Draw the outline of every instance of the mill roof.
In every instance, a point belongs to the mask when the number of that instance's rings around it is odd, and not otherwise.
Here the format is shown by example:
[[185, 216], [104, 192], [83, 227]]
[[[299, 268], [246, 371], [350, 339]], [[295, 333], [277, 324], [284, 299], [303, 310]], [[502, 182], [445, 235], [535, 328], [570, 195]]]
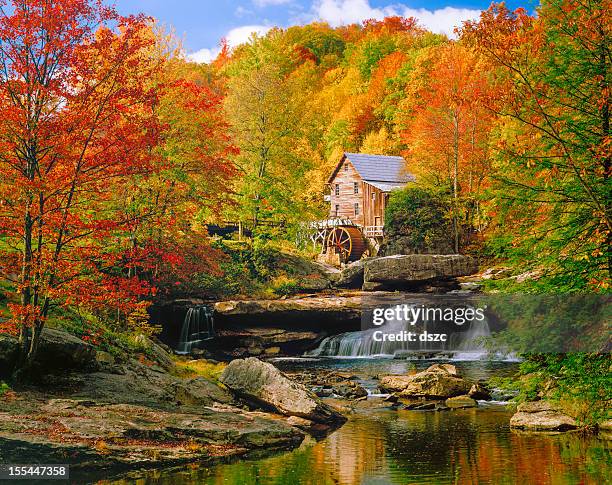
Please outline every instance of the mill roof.
[[380, 189], [401, 186], [411, 181], [415, 181], [415, 177], [407, 172], [405, 159], [400, 156], [392, 156], [350, 153], [346, 152], [343, 156], [330, 177], [328, 183], [332, 182], [345, 160], [348, 159], [364, 181], [376, 186], [381, 185]]

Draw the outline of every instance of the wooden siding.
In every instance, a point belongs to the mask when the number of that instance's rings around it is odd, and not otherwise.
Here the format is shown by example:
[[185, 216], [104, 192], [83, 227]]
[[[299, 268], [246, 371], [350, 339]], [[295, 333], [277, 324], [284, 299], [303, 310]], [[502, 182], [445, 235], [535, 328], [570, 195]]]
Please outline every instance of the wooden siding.
[[384, 225], [384, 215], [386, 204], [386, 194], [379, 189], [365, 182], [363, 183], [364, 203], [365, 208], [364, 213], [364, 226], [380, 226]]
[[[346, 218], [361, 226], [365, 226], [384, 225], [384, 213], [386, 202], [386, 194], [368, 183], [363, 181], [361, 177], [353, 167], [349, 160], [346, 159], [330, 183], [330, 218]], [[359, 214], [355, 216], [355, 204], [359, 204]], [[357, 183], [359, 194], [354, 194], [355, 183]], [[339, 184], [339, 195], [336, 195], [336, 184]], [[336, 213], [336, 205], [338, 205], [338, 212]], [[345, 170], [345, 165], [349, 168]], [[381, 218], [377, 221], [376, 217]]]

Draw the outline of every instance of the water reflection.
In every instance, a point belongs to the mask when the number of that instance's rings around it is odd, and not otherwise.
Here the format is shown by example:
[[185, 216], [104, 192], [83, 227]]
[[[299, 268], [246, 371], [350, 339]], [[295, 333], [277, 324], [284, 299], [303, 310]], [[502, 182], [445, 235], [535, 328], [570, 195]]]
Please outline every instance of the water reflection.
[[233, 484], [237, 485], [258, 484], [313, 484], [369, 485], [386, 484], [600, 484], [606, 483], [612, 472], [609, 441], [574, 433], [546, 436], [513, 432], [508, 427], [510, 413], [500, 406], [449, 412], [427, 412], [374, 410], [361, 412], [353, 416], [345, 426], [320, 443], [308, 443], [293, 452], [269, 458], [222, 465], [210, 469], [193, 467], [179, 470], [150, 472], [111, 483], [166, 484]]

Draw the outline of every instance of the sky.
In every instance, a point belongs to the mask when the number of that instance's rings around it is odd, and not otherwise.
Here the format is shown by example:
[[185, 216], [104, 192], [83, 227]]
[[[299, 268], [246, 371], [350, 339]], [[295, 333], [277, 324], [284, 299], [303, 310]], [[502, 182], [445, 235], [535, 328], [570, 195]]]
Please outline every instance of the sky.
[[[113, 0], [121, 14], [144, 13], [154, 17], [168, 28], [173, 28], [177, 36], [182, 39], [185, 49], [193, 61], [208, 62], [216, 57], [221, 39], [226, 38], [231, 48], [247, 41], [252, 32], [264, 33], [273, 26], [286, 27], [317, 21], [325, 21], [334, 26], [360, 22], [366, 19], [397, 15], [417, 17], [421, 25], [432, 31], [451, 35], [455, 26], [466, 20], [478, 18], [480, 11], [489, 7], [490, 0]], [[523, 6], [529, 9], [529, 0], [510, 0], [505, 3], [511, 8]]]

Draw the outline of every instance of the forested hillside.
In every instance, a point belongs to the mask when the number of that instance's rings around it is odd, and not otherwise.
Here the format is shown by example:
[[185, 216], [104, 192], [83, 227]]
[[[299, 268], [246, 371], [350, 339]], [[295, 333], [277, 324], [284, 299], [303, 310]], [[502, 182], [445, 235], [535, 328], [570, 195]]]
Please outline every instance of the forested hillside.
[[236, 156], [236, 216], [246, 220], [270, 219], [295, 224], [328, 214], [323, 199], [326, 179], [344, 151], [405, 156], [420, 185], [448, 203], [449, 218], [469, 234], [461, 248], [534, 266], [543, 264], [558, 288], [607, 288], [609, 284], [611, 212], [609, 113], [610, 56], [608, 2], [583, 3], [556, 0], [544, 2], [535, 18], [522, 9], [512, 13], [502, 6], [492, 6], [478, 23], [465, 24], [453, 40], [422, 30], [414, 20], [396, 17], [333, 29], [324, 23], [274, 30], [230, 52], [225, 45], [212, 70], [227, 93], [224, 104], [230, 129], [241, 154]]
[[[454, 248], [544, 272], [541, 283], [557, 290], [607, 290], [610, 286], [612, 226], [610, 170], [610, 1], [545, 0], [534, 15], [493, 5], [478, 22], [465, 24], [452, 39], [423, 30], [414, 19], [394, 17], [335, 28], [320, 23], [274, 30], [231, 50], [226, 44], [212, 64], [190, 63], [179, 44], [144, 16], [124, 17], [97, 2], [82, 0], [50, 2], [25, 0], [0, 14], [0, 249], [5, 317], [1, 329], [21, 334], [23, 357], [34, 354], [42, 328], [58, 307], [123, 329], [147, 326], [146, 308], [155, 297], [228, 271], [228, 255], [208, 238], [207, 225], [229, 221], [244, 221], [255, 238], [294, 242], [300, 224], [327, 216], [325, 181], [344, 151], [404, 156], [420, 188], [452, 227]], [[230, 278], [240, 282], [246, 266], [269, 271], [269, 263], [258, 264], [255, 244], [249, 256], [237, 251]]]

